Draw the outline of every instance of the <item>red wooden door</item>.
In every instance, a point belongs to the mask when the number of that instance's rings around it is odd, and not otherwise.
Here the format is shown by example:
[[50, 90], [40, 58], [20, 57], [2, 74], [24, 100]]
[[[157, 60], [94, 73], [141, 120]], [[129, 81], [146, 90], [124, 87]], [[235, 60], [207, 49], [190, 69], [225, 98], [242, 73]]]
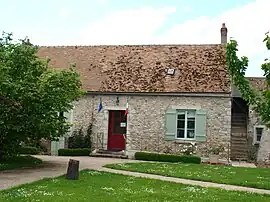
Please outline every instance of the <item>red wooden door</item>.
[[127, 117], [123, 114], [125, 114], [125, 111], [123, 110], [112, 110], [114, 111], [109, 111], [109, 120], [108, 139], [108, 150], [114, 150], [118, 151], [126, 149], [125, 148], [125, 140], [127, 121]]

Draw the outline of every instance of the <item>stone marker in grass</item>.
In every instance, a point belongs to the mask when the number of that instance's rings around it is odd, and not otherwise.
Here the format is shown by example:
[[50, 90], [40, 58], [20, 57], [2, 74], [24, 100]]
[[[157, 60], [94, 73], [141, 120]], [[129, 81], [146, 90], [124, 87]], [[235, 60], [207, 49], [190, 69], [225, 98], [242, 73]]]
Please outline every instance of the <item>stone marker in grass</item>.
[[79, 162], [78, 160], [70, 159], [68, 165], [66, 176], [66, 179], [71, 180], [78, 180], [79, 176]]

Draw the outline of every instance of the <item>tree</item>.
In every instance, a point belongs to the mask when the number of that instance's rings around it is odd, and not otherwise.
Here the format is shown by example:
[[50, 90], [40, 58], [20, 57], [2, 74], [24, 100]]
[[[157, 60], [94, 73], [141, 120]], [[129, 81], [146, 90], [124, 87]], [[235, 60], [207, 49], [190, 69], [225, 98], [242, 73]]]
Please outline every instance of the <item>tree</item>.
[[72, 67], [67, 70], [58, 71], [53, 68], [49, 68], [49, 60], [45, 61], [41, 60], [37, 55], [38, 47], [29, 43], [29, 40], [20, 40], [16, 42], [12, 39], [12, 34], [3, 33], [0, 39], [0, 160], [7, 156], [16, 154], [18, 146], [21, 142], [29, 139], [36, 140], [43, 138], [54, 140], [63, 135], [68, 131], [70, 124], [66, 122], [65, 117], [58, 115], [58, 112], [68, 112], [72, 107], [72, 102], [77, 100], [84, 92], [80, 90], [81, 84], [79, 75]]
[[[270, 124], [270, 89], [268, 88], [261, 92], [259, 92], [251, 86], [248, 80], [245, 76], [245, 73], [248, 66], [248, 58], [244, 56], [238, 59], [237, 53], [238, 49], [237, 50], [238, 44], [236, 40], [231, 39], [229, 43], [226, 46], [226, 57], [228, 70], [232, 80], [232, 82], [239, 90], [242, 95], [243, 99], [248, 102], [249, 106], [253, 108], [259, 115], [261, 119], [262, 123], [266, 125], [268, 129], [267, 131], [269, 132]], [[264, 75], [266, 79], [267, 87], [270, 85], [270, 62], [269, 58], [266, 58], [264, 63], [261, 65], [261, 69], [264, 71]], [[270, 50], [270, 40], [269, 33], [266, 33], [263, 42], [265, 42], [267, 50]], [[261, 144], [259, 150], [263, 151], [267, 151], [266, 147], [270, 147], [270, 145], [265, 144]], [[262, 140], [266, 138], [262, 137]]]

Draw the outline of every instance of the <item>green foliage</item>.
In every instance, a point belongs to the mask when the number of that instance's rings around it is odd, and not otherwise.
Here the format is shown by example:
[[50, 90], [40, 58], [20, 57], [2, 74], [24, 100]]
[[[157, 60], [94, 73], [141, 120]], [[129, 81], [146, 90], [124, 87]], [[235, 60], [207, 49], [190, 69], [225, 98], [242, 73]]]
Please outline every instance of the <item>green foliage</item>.
[[135, 155], [135, 159], [137, 160], [152, 161], [169, 162], [176, 162], [189, 163], [200, 164], [201, 162], [201, 158], [196, 156], [186, 155], [176, 155], [164, 154], [156, 153], [140, 152], [136, 152]]
[[19, 154], [22, 154], [35, 155], [40, 153], [40, 150], [35, 147], [21, 147], [19, 150]]
[[[238, 44], [236, 40], [231, 40], [226, 46], [226, 57], [228, 70], [231, 77], [233, 83], [238, 89], [241, 93], [243, 99], [247, 101], [249, 105], [255, 109], [259, 114], [261, 118], [263, 123], [269, 127], [270, 125], [270, 91], [266, 90], [262, 92], [257, 92], [250, 84], [247, 78], [245, 78], [245, 73], [248, 66], [248, 58], [244, 57], [238, 58], [237, 54], [238, 48], [237, 50]], [[269, 58], [265, 58], [265, 63], [260, 66], [264, 72], [264, 77], [265, 75], [268, 86], [270, 83], [270, 63]], [[270, 38], [267, 32], [264, 41], [268, 50], [270, 49]]]
[[92, 129], [93, 125], [91, 122], [88, 126], [86, 133], [85, 140], [84, 138], [85, 144], [89, 147], [87, 148], [92, 148]]
[[68, 112], [72, 107], [71, 103], [79, 98], [84, 93], [80, 90], [81, 84], [79, 75], [72, 67], [69, 70], [57, 71], [49, 67], [48, 61], [41, 60], [37, 55], [38, 47], [26, 42], [22, 40], [17, 42], [14, 41], [11, 34], [3, 33], [0, 39], [0, 126], [1, 130], [0, 143], [0, 159], [17, 153], [20, 142], [30, 139], [40, 140], [42, 138], [54, 140], [63, 135], [68, 131], [70, 124], [66, 122], [66, 118], [58, 115], [58, 112]]
[[31, 156], [11, 156], [13, 157], [9, 157], [4, 160], [0, 161], [0, 170], [7, 170], [19, 168], [28, 167], [33, 167], [42, 163], [42, 160], [39, 159]]
[[58, 151], [58, 155], [61, 156], [89, 156], [91, 152], [91, 149], [87, 148], [78, 148], [76, 149], [59, 149]]
[[72, 135], [73, 136], [69, 137], [68, 142], [68, 148], [74, 149], [75, 148], [85, 148], [84, 138], [83, 129], [83, 128], [78, 129], [80, 130], [75, 130]]
[[86, 133], [85, 135], [82, 128], [78, 129], [80, 130], [75, 130], [72, 135], [68, 140], [68, 148], [74, 149], [75, 148], [92, 148], [92, 124], [91, 122], [88, 126]]

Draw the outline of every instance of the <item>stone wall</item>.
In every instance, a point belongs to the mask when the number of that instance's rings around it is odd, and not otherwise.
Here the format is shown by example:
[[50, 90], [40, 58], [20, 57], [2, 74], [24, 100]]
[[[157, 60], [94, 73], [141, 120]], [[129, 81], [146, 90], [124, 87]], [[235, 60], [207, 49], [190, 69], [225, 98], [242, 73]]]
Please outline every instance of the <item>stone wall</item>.
[[254, 126], [257, 125], [262, 125], [262, 123], [258, 114], [254, 110], [250, 109], [249, 108], [249, 113], [248, 117], [249, 115], [248, 126], [248, 141], [251, 145], [253, 143], [254, 135]]
[[262, 124], [258, 115], [250, 106], [249, 112], [248, 127], [247, 141], [248, 145], [248, 160], [252, 161], [256, 161], [257, 157], [258, 149], [258, 145], [254, 145], [254, 126], [256, 125], [260, 125]]
[[270, 129], [266, 129], [265, 134], [262, 136], [259, 149], [258, 151], [258, 155], [257, 159], [258, 167], [266, 167], [270, 168]]
[[[179, 153], [180, 148], [183, 146], [183, 142], [175, 141], [165, 141], [164, 137], [165, 131], [165, 111], [170, 107], [190, 108], [203, 109], [207, 111], [207, 141], [198, 145], [198, 155], [207, 156], [206, 149], [213, 145], [223, 144], [226, 148], [230, 145], [231, 122], [231, 99], [227, 97], [203, 97], [149, 96], [129, 96], [119, 95], [119, 105], [117, 105], [117, 96], [110, 95], [102, 96], [98, 96], [86, 95], [75, 104], [74, 114], [73, 117], [74, 127], [77, 128], [83, 126], [85, 130], [91, 121], [93, 115], [93, 140], [95, 147], [97, 136], [103, 135], [103, 145], [106, 149], [108, 125], [108, 110], [113, 109], [125, 109], [126, 100], [128, 97], [129, 111], [127, 122], [127, 151], [131, 153], [138, 150], [145, 151], [151, 151], [175, 153]], [[102, 113], [97, 113], [97, 109], [101, 98], [102, 99], [103, 109]], [[227, 156], [227, 150], [223, 153], [223, 157]]]

